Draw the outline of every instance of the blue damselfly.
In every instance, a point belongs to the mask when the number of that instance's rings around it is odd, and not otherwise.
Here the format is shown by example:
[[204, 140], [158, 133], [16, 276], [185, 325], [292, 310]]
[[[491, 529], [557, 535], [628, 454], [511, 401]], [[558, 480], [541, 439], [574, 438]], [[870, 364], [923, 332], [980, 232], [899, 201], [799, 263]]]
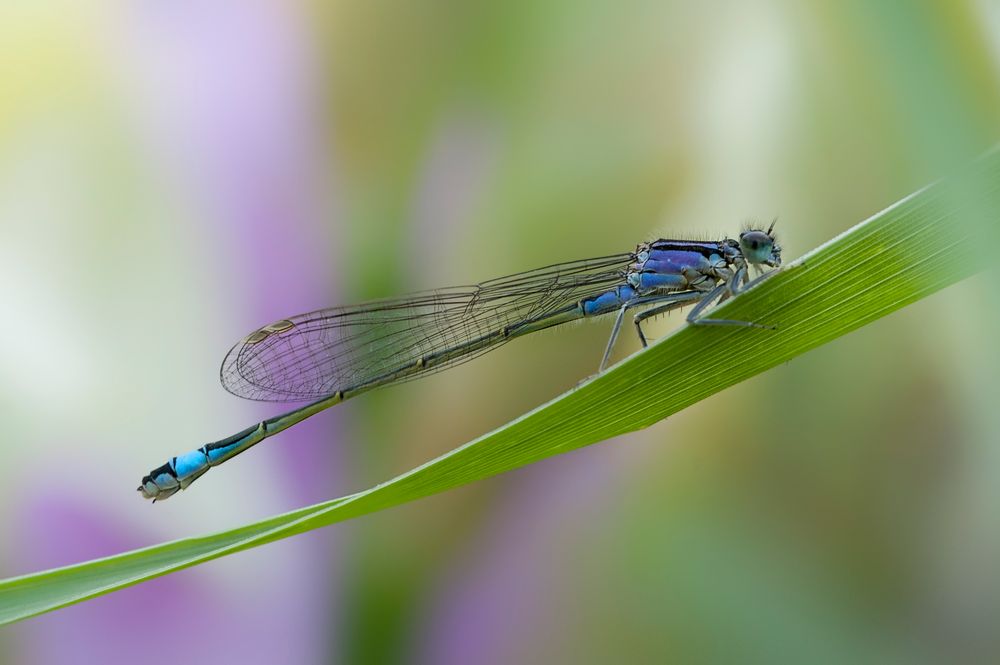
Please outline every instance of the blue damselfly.
[[[765, 327], [753, 322], [708, 318], [701, 315], [711, 305], [737, 294], [768, 274], [762, 267], [779, 267], [782, 251], [773, 238], [773, 223], [767, 230], [751, 229], [720, 241], [658, 240], [639, 245], [634, 252], [558, 264], [465, 287], [443, 289], [345, 307], [337, 307], [283, 319], [254, 331], [232, 348], [221, 365], [221, 380], [226, 389], [237, 396], [260, 401], [311, 401], [303, 407], [269, 419], [236, 434], [173, 458], [144, 477], [138, 490], [145, 499], [162, 500], [187, 487], [202, 474], [267, 438], [329, 407], [374, 388], [414, 379], [465, 362], [516, 337], [576, 320], [618, 313], [599, 369], [605, 368], [628, 309], [643, 308], [632, 318], [641, 344], [647, 345], [641, 321], [676, 308], [696, 304], [687, 317], [690, 324]], [[757, 279], [750, 281], [750, 267], [762, 273]]]

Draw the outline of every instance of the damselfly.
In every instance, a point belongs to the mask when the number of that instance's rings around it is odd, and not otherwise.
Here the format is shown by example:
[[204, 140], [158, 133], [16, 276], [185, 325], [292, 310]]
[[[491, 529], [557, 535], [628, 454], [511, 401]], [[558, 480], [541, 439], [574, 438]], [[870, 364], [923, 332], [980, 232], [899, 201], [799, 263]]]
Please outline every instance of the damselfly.
[[[262, 422], [236, 434], [173, 458], [144, 477], [138, 490], [145, 499], [162, 500], [187, 487], [207, 471], [271, 436], [321, 411], [371, 389], [413, 379], [462, 363], [520, 336], [576, 320], [618, 313], [599, 369], [604, 370], [628, 310], [642, 308], [632, 319], [643, 347], [648, 343], [641, 327], [643, 320], [696, 302], [686, 319], [690, 324], [767, 327], [751, 322], [702, 317], [710, 305], [736, 295], [767, 275], [762, 266], [779, 267], [782, 250], [773, 238], [773, 223], [767, 230], [747, 229], [736, 239], [727, 238], [716, 242], [661, 239], [639, 245], [634, 252], [563, 263], [484, 282], [478, 285], [443, 289], [345, 307], [330, 308], [277, 321], [255, 331], [231, 348], [221, 367], [221, 383], [231, 393], [249, 399], [267, 401], [311, 401], [307, 405]], [[750, 281], [751, 266], [762, 274]]]

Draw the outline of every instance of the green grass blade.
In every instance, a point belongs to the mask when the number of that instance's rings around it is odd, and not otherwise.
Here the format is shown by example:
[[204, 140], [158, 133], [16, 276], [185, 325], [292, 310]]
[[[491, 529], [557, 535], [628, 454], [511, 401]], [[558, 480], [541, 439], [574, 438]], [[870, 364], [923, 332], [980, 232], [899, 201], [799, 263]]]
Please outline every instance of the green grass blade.
[[777, 331], [685, 326], [645, 351], [633, 355], [605, 373], [500, 428], [392, 480], [362, 492], [213, 535], [182, 540], [0, 582], [0, 624], [29, 617], [222, 556], [427, 496], [648, 426], [700, 400], [840, 336], [985, 268], [985, 254], [975, 241], [970, 220], [995, 219], [1000, 201], [1000, 153], [994, 151], [978, 162], [974, 178], [962, 177], [928, 187], [906, 198], [794, 262], [750, 292], [723, 305], [715, 315], [776, 325]]

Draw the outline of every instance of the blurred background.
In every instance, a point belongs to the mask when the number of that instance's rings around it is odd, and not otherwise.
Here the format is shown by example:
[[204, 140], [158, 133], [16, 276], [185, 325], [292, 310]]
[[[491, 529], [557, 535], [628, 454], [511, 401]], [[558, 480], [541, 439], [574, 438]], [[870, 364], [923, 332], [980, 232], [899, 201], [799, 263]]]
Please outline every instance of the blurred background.
[[[230, 527], [369, 487], [505, 423], [595, 372], [610, 324], [589, 324], [526, 338], [452, 371], [357, 399], [297, 426], [166, 503], [150, 506], [134, 493], [140, 476], [172, 455], [233, 433], [286, 407], [240, 401], [219, 387], [218, 366], [230, 345], [262, 324], [302, 311], [438, 286], [469, 283], [562, 260], [620, 252], [660, 236], [716, 238], [735, 233], [746, 219], [774, 217], [789, 261], [994, 144], [1000, 110], [1000, 8], [995, 2], [619, 2], [552, 0], [315, 3], [289, 0], [76, 3], [12, 1], [0, 10], [0, 576], [7, 577]], [[215, 561], [0, 630], [0, 661], [12, 663], [131, 662], [152, 658], [191, 663], [536, 663], [546, 662], [969, 663], [1000, 660], [1000, 482], [1000, 415], [997, 408], [999, 301], [995, 273], [964, 282], [642, 431], [430, 499]], [[982, 227], [984, 267], [1000, 229]]]

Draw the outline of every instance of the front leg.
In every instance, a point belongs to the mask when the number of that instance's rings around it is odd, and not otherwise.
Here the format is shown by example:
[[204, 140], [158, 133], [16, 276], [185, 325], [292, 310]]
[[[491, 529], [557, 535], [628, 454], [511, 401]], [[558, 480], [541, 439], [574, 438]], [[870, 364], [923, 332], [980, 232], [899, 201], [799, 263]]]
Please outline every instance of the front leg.
[[756, 277], [752, 279], [749, 278], [749, 272], [746, 267], [740, 269], [743, 274], [743, 284], [731, 289], [734, 296], [752, 288], [769, 277], [777, 272], [777, 270], [772, 270], [765, 272], [763, 272]]
[[[722, 302], [733, 294], [732, 285], [728, 282], [724, 282], [716, 287], [706, 295], [700, 301], [687, 316], [688, 323], [692, 325], [707, 325], [730, 326], [748, 327], [766, 329], [775, 329], [774, 327], [747, 321], [725, 319], [701, 318], [702, 313], [716, 301]], [[740, 274], [738, 271], [734, 279]]]

